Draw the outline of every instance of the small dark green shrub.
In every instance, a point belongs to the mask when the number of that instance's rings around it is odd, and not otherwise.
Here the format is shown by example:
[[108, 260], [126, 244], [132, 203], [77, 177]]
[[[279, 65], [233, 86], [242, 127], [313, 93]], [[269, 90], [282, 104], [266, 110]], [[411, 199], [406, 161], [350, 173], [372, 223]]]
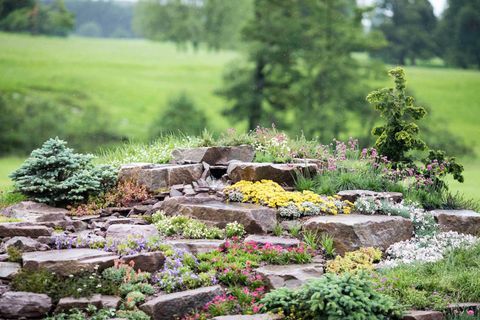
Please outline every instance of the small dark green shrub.
[[17, 248], [13, 246], [8, 246], [7, 250], [8, 260], [8, 261], [13, 262], [21, 262], [22, 260], [22, 251]]
[[24, 162], [22, 166], [9, 176], [14, 181], [16, 189], [28, 197], [40, 202], [47, 203], [53, 205], [63, 205], [73, 203], [78, 203], [87, 200], [90, 195], [97, 195], [106, 191], [114, 186], [116, 182], [116, 170], [109, 166], [94, 166], [91, 162], [94, 156], [87, 154], [77, 154], [71, 149], [66, 147], [66, 142], [57, 138], [47, 140], [42, 147], [33, 151], [28, 159]]
[[313, 280], [304, 285], [300, 289], [296, 290], [284, 288], [272, 291], [265, 296], [260, 302], [263, 306], [264, 311], [282, 312], [292, 319], [343, 319], [347, 320], [360, 319], [395, 319], [400, 317], [402, 313], [395, 300], [374, 290], [373, 283], [369, 280], [368, 275], [362, 273], [357, 276], [347, 274], [339, 276], [332, 274], [327, 274], [321, 278]]

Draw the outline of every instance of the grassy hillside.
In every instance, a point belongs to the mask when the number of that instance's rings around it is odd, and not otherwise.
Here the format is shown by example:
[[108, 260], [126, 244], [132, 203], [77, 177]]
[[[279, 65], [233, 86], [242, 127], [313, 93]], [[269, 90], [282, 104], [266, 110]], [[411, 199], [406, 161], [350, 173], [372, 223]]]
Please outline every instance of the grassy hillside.
[[[140, 40], [116, 40], [75, 38], [61, 39], [15, 35], [0, 33], [0, 90], [34, 91], [45, 96], [68, 94], [79, 103], [93, 103], [108, 111], [121, 131], [132, 137], [143, 138], [151, 120], [161, 109], [170, 95], [183, 91], [190, 93], [200, 107], [205, 109], [209, 116], [212, 130], [223, 130], [230, 124], [221, 115], [223, 101], [212, 92], [221, 85], [221, 76], [224, 66], [237, 56], [234, 52], [178, 52], [172, 44], [156, 43]], [[476, 153], [480, 157], [480, 128], [479, 124], [480, 111], [480, 72], [449, 69], [409, 67], [407, 71], [408, 86], [419, 100], [426, 103], [432, 110], [431, 116], [445, 124], [450, 129], [475, 147]], [[480, 159], [462, 159], [466, 165], [466, 184], [452, 184], [452, 189], [460, 189], [470, 196], [480, 199]], [[0, 159], [0, 188], [9, 183], [6, 175], [22, 161], [18, 158]], [[384, 85], [392, 83], [385, 81]]]

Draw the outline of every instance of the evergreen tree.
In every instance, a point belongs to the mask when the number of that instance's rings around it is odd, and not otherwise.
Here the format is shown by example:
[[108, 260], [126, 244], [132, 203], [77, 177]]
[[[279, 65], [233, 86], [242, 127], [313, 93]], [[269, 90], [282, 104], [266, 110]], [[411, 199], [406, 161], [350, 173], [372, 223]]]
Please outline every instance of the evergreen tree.
[[444, 14], [437, 34], [442, 48], [445, 48], [443, 55], [447, 62], [453, 65], [458, 66], [463, 68], [474, 67], [480, 68], [480, 0], [449, 0], [447, 9]]
[[380, 56], [389, 62], [405, 65], [408, 58], [414, 66], [417, 59], [426, 59], [435, 56], [437, 48], [435, 40], [433, 36], [437, 24], [437, 20], [432, 6], [428, 0], [413, 0], [409, 1], [401, 0], [379, 0], [377, 3], [379, 8], [377, 17], [374, 19], [375, 27], [384, 33], [390, 45], [379, 52]]

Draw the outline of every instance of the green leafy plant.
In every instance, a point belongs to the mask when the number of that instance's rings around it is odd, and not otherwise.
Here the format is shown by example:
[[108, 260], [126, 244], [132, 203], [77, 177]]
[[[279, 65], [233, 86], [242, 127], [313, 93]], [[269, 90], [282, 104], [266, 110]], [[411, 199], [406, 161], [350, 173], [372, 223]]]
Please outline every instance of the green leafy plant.
[[275, 236], [280, 236], [282, 235], [284, 230], [281, 224], [277, 223], [274, 227], [272, 231]]
[[343, 319], [347, 320], [362, 319], [382, 320], [385, 319], [395, 319], [401, 317], [402, 311], [394, 299], [376, 291], [372, 282], [370, 281], [369, 276], [362, 273], [356, 276], [347, 273], [342, 275], [327, 274], [319, 279], [312, 280], [296, 290], [284, 288], [275, 290], [267, 294], [260, 302], [264, 311], [281, 312], [285, 315], [294, 319]]
[[318, 234], [310, 230], [307, 230], [303, 232], [303, 240], [307, 247], [313, 250], [317, 250], [319, 248], [320, 240]]
[[[152, 222], [161, 234], [168, 236], [178, 235], [186, 238], [195, 239], [219, 239], [223, 238], [225, 234], [224, 230], [215, 227], [211, 227], [200, 221], [186, 216], [175, 216], [169, 217], [160, 211], [152, 214]], [[239, 228], [234, 232], [241, 232]]]
[[324, 250], [327, 257], [331, 258], [335, 256], [336, 252], [335, 253], [334, 243], [334, 239], [333, 237], [329, 235], [324, 233], [325, 234], [322, 234], [320, 241], [321, 246]]
[[71, 149], [66, 147], [67, 143], [57, 138], [47, 140], [40, 148], [33, 151], [28, 159], [24, 162], [22, 166], [11, 174], [10, 177], [14, 182], [15, 188], [28, 197], [40, 202], [56, 205], [62, 205], [86, 201], [90, 195], [102, 193], [113, 187], [116, 182], [116, 170], [108, 166], [94, 166], [92, 163], [93, 156], [88, 154], [77, 154]]
[[22, 251], [17, 248], [14, 246], [11, 245], [7, 247], [7, 249], [8, 261], [13, 262], [21, 262], [22, 260]]
[[411, 159], [407, 153], [413, 150], [424, 150], [427, 146], [419, 137], [419, 128], [415, 122], [423, 118], [426, 114], [426, 109], [414, 105], [414, 98], [406, 95], [406, 82], [404, 70], [398, 67], [389, 71], [389, 75], [393, 77], [395, 82], [395, 88], [385, 88], [371, 92], [367, 97], [367, 101], [374, 105], [375, 109], [379, 111], [386, 124], [373, 128], [372, 133], [378, 137], [375, 145], [379, 153], [395, 163], [404, 162], [410, 162]]
[[290, 235], [296, 238], [298, 238], [300, 235], [302, 229], [302, 225], [299, 223], [292, 223], [294, 224], [290, 225], [288, 232], [290, 233]]
[[240, 237], [241, 237], [245, 234], [245, 230], [244, 226], [236, 221], [232, 223], [228, 223], [225, 228], [225, 234], [227, 238]]

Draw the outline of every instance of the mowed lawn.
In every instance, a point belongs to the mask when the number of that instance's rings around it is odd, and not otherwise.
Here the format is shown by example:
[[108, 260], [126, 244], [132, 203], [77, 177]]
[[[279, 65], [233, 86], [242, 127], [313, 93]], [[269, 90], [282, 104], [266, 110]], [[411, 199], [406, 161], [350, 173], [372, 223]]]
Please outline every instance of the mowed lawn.
[[[209, 116], [211, 130], [223, 130], [231, 125], [221, 114], [225, 102], [213, 92], [221, 86], [221, 75], [226, 65], [239, 55], [234, 52], [209, 52], [201, 49], [198, 53], [177, 51], [174, 45], [166, 43], [158, 43], [141, 40], [90, 39], [73, 37], [62, 39], [0, 33], [0, 91], [34, 91], [45, 96], [68, 95], [80, 103], [93, 103], [108, 111], [120, 131], [133, 138], [145, 138], [150, 121], [160, 113], [168, 98], [183, 91], [187, 92]], [[464, 159], [466, 182], [462, 184], [452, 183], [451, 190], [460, 190], [469, 196], [480, 200], [480, 116], [480, 72], [464, 70], [437, 68], [406, 67], [408, 87], [419, 101], [426, 103], [432, 110], [431, 117], [438, 119], [475, 148], [477, 159]], [[11, 157], [0, 160], [0, 189], [9, 183], [7, 175], [22, 162], [20, 158]], [[389, 80], [385, 85], [393, 85]]]

